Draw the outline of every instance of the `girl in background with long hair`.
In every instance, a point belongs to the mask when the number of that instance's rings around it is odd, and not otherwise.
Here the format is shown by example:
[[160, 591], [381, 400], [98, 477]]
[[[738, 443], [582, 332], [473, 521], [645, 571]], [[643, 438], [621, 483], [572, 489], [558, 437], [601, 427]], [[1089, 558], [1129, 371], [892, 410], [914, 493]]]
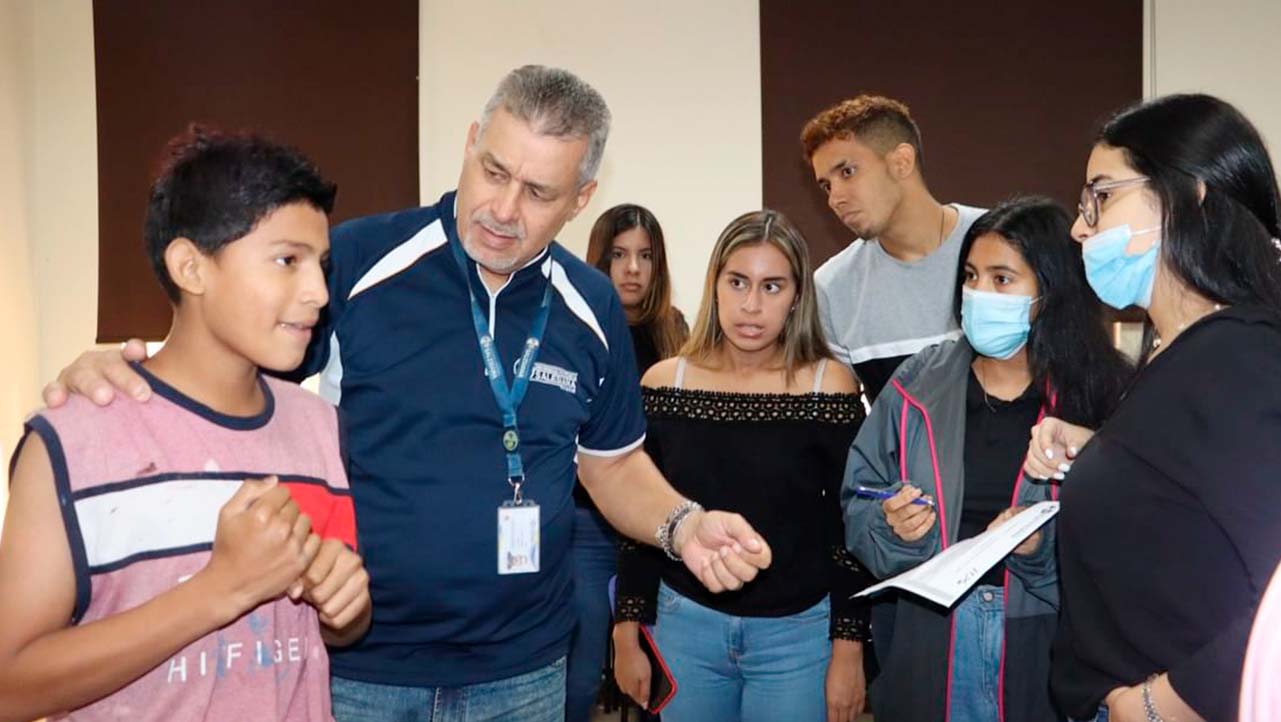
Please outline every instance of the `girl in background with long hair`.
[[[629, 323], [638, 370], [641, 375], [653, 364], [675, 354], [689, 333], [681, 312], [671, 305], [671, 283], [662, 228], [651, 211], [633, 203], [611, 207], [596, 220], [590, 235], [586, 261], [609, 276], [621, 301]], [[576, 517], [572, 548], [575, 570], [575, 600], [579, 620], [568, 657], [566, 711], [567, 722], [588, 722], [592, 705], [596, 698], [606, 654], [606, 641], [610, 628], [610, 612], [607, 589], [609, 579], [615, 574], [619, 540], [580, 485], [575, 486]]]
[[590, 234], [586, 261], [610, 277], [619, 295], [631, 329], [640, 375], [658, 361], [675, 355], [689, 334], [683, 314], [671, 304], [672, 286], [667, 261], [666, 246], [662, 229], [654, 215], [644, 207], [633, 204], [622, 204], [607, 210], [597, 219]]

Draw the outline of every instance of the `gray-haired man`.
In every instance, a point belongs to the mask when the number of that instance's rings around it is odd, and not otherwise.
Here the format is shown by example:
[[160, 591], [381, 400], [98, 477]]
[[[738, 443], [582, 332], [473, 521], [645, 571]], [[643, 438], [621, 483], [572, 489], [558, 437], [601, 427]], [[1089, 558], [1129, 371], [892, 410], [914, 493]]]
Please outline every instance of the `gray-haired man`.
[[[436, 205], [351, 221], [333, 230], [328, 311], [301, 372], [322, 372], [322, 388], [343, 412], [360, 547], [371, 577], [374, 619], [366, 638], [332, 654], [334, 714], [338, 721], [389, 720], [561, 722], [564, 714], [565, 656], [574, 622], [569, 554], [575, 471], [606, 518], [624, 534], [660, 544], [679, 557], [714, 591], [739, 587], [770, 563], [769, 546], [737, 515], [702, 510], [673, 491], [641, 448], [645, 427], [626, 318], [608, 280], [552, 241], [556, 233], [585, 207], [596, 187], [595, 176], [608, 132], [609, 110], [597, 92], [567, 71], [528, 65], [509, 73], [469, 131], [458, 191], [445, 194]], [[110, 378], [123, 390], [145, 394], [145, 385], [114, 352], [85, 354], [45, 392], [51, 406], [70, 388], [101, 401], [109, 397]]]

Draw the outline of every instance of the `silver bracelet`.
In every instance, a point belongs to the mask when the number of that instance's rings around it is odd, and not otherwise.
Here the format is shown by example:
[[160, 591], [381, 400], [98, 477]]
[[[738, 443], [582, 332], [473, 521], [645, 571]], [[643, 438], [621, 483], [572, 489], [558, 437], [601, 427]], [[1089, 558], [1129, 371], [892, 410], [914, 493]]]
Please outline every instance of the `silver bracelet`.
[[1146, 720], [1148, 722], [1167, 722], [1157, 711], [1152, 696], [1151, 685], [1152, 681], [1156, 677], [1151, 677], [1144, 681], [1141, 687], [1141, 693]]
[[657, 545], [669, 558], [680, 562], [681, 558], [674, 547], [674, 541], [681, 524], [694, 512], [704, 509], [698, 503], [691, 500], [686, 500], [677, 506], [669, 513], [664, 522], [657, 527], [655, 534]]

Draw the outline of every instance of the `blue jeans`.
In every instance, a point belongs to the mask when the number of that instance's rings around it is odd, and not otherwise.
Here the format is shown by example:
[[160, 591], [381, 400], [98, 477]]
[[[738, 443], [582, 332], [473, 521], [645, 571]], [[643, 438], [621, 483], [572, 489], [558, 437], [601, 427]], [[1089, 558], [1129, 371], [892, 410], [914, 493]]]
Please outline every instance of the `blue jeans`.
[[664, 722], [818, 722], [826, 720], [825, 679], [832, 648], [828, 636], [830, 605], [828, 598], [801, 613], [779, 618], [755, 618], [731, 616], [700, 605], [672, 591], [665, 584], [660, 586], [655, 641], [677, 682], [677, 694], [661, 714]]
[[497, 681], [452, 688], [404, 687], [363, 682], [333, 676], [331, 682], [334, 716], [337, 722], [562, 722], [564, 714], [565, 659], [561, 658], [552, 664], [525, 674]]
[[580, 508], [575, 510], [575, 522], [571, 548], [574, 567], [574, 603], [577, 613], [577, 624], [572, 638], [567, 667], [566, 722], [588, 722], [601, 680], [606, 653], [611, 616], [608, 594], [608, 581], [616, 572], [617, 549], [615, 534], [601, 515], [595, 510]]
[[952, 614], [954, 638], [949, 722], [989, 722], [999, 719], [1000, 666], [1004, 632], [1004, 604], [1002, 588], [993, 586], [979, 586], [969, 592]]

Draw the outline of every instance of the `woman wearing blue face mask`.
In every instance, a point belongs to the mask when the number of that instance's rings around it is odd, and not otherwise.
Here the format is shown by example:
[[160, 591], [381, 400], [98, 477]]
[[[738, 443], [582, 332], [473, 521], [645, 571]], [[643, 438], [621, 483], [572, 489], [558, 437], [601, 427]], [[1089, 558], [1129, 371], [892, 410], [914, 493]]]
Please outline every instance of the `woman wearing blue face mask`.
[[1236, 720], [1243, 657], [1254, 611], [1281, 554], [1281, 277], [1279, 200], [1274, 168], [1257, 131], [1234, 107], [1207, 95], [1179, 95], [1156, 99], [1120, 113], [1105, 125], [1089, 158], [1074, 237], [1081, 242], [1088, 281], [1103, 301], [1118, 308], [1134, 305], [1146, 310], [1149, 326], [1139, 372], [1115, 413], [1097, 432], [1049, 418], [1035, 432], [1026, 466], [1031, 475], [1066, 474], [1059, 526], [1063, 611], [1054, 653], [1053, 690], [1064, 711], [1078, 719], [1141, 720]]
[[[1030, 428], [1046, 413], [1096, 426], [1113, 407], [1130, 372], [1127, 362], [1110, 344], [1099, 305], [1086, 284], [1080, 254], [1068, 239], [1069, 215], [1051, 200], [1030, 198], [1007, 202], [976, 220], [962, 243], [956, 309], [965, 337], [929, 348], [905, 362], [876, 401], [850, 452], [842, 494], [848, 548], [877, 576], [885, 578], [918, 566], [954, 542], [975, 536], [1009, 518], [1017, 508], [1057, 496], [1056, 486], [1024, 478], [1021, 467]], [[891, 648], [880, 651], [882, 672], [871, 692], [876, 717], [911, 722], [1035, 722], [1058, 719], [1049, 699], [1049, 646], [1059, 605], [1052, 525], [1029, 538], [1003, 563], [995, 566], [951, 611], [907, 595], [899, 596]], [[856, 495], [859, 486], [896, 493], [884, 502]], [[933, 506], [913, 502], [929, 497]]]

